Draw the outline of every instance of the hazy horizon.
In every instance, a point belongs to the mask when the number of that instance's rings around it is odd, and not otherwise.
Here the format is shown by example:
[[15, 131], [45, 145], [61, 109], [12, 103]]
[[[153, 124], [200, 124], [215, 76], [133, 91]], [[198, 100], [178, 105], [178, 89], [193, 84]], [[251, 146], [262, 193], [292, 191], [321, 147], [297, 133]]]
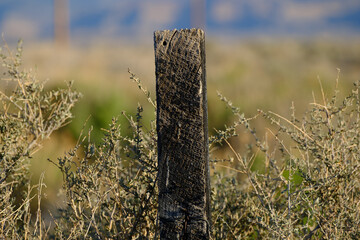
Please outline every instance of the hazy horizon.
[[[187, 0], [183, 1], [167, 0], [154, 0], [150, 2], [143, 0], [124, 0], [120, 1], [110, 0], [102, 1], [88, 0], [84, 8], [84, 2], [78, 1], [69, 1], [69, 28], [71, 40], [112, 39], [138, 40], [144, 37], [151, 39], [153, 31], [162, 29], [185, 28], [197, 27], [197, 20], [205, 28], [207, 35], [213, 38], [224, 38], [277, 37], [304, 38], [322, 36], [333, 38], [345, 38], [355, 36], [360, 36], [360, 1], [352, 0], [345, 0], [340, 2], [335, 0], [324, 1], [320, 0], [309, 1], [289, 0], [251, 0], [246, 1], [226, 0], [207, 0], [205, 4], [201, 5], [202, 0]], [[4, 0], [0, 4], [0, 31], [10, 40], [15, 40], [21, 38], [27, 41], [50, 40], [54, 37], [54, 1], [36, 0], [31, 1], [21, 0], [16, 1]], [[201, 3], [195, 9], [194, 2]], [[200, 20], [195, 18], [199, 16]]]

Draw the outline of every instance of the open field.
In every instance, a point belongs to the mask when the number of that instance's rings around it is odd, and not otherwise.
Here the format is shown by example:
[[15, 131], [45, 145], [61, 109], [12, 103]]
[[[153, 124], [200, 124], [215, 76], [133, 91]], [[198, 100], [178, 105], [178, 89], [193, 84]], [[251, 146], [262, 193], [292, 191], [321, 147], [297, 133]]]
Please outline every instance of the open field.
[[[249, 116], [255, 115], [258, 109], [271, 110], [287, 117], [290, 117], [290, 108], [293, 101], [299, 115], [307, 109], [309, 103], [313, 101], [313, 93], [320, 99], [319, 77], [325, 90], [331, 93], [335, 87], [337, 75], [337, 68], [341, 69], [339, 89], [343, 92], [351, 87], [352, 83], [360, 79], [360, 46], [357, 40], [336, 40], [325, 42], [321, 39], [301, 41], [272, 39], [262, 40], [245, 40], [219, 42], [208, 39], [206, 52], [209, 114], [209, 129], [212, 133], [214, 128], [223, 129], [225, 124], [231, 124], [232, 114], [224, 106], [217, 96], [217, 90], [231, 100]], [[154, 111], [134, 82], [129, 79], [128, 68], [134, 73], [150, 91], [154, 98], [155, 94], [154, 54], [152, 45], [137, 45], [129, 43], [111, 41], [107, 43], [96, 43], [86, 46], [75, 45], [67, 49], [57, 49], [50, 43], [24, 44], [23, 62], [26, 68], [36, 68], [40, 79], [48, 79], [47, 87], [65, 86], [64, 81], [74, 80], [76, 89], [85, 95], [76, 106], [72, 123], [53, 136], [44, 149], [49, 149], [54, 158], [60, 156], [75, 143], [87, 119], [87, 127], [94, 125], [93, 140], [99, 141], [102, 136], [101, 128], [107, 128], [113, 116], [120, 116], [121, 122], [126, 125], [125, 117], [121, 117], [122, 110], [133, 114], [139, 102], [144, 106], [145, 123], [154, 118]], [[53, 184], [57, 183], [49, 176], [58, 176], [49, 169], [57, 170], [46, 159], [50, 154], [45, 150], [35, 156], [41, 164], [34, 166], [35, 176], [46, 170], [49, 174], [45, 181]], [[233, 140], [233, 144], [239, 149], [250, 139], [245, 136]], [[230, 151], [218, 151], [215, 155], [220, 158], [229, 156]], [[49, 196], [53, 196], [57, 193], [53, 192]]]
[[[292, 117], [290, 109], [293, 101], [296, 111], [296, 115], [301, 116], [312, 101], [321, 102], [323, 99], [320, 84], [326, 94], [323, 98], [330, 98], [337, 84], [338, 72], [337, 68], [341, 70], [339, 80], [340, 100], [351, 88], [353, 83], [360, 79], [360, 47], [355, 40], [326, 42], [319, 40], [296, 41], [292, 40], [243, 40], [221, 43], [208, 39], [207, 44], [207, 74], [209, 114], [209, 129], [213, 134], [215, 128], [224, 130], [224, 124], [231, 124], [233, 115], [216, 94], [218, 90], [244, 112], [246, 117], [251, 117], [257, 114], [257, 109], [270, 110], [288, 118]], [[36, 67], [39, 79], [48, 79], [47, 88], [65, 87], [64, 81], [74, 80], [76, 90], [82, 92], [84, 96], [77, 105], [74, 111], [75, 117], [71, 123], [53, 135], [44, 145], [43, 149], [33, 156], [31, 168], [33, 180], [36, 184], [41, 173], [45, 171], [45, 178], [47, 199], [43, 199], [43, 207], [53, 203], [57, 196], [61, 178], [59, 170], [46, 160], [50, 158], [54, 160], [75, 145], [85, 122], [87, 130], [93, 125], [92, 141], [101, 142], [101, 128], [107, 128], [113, 116], [118, 116], [123, 130], [126, 134], [128, 123], [121, 113], [125, 111], [130, 114], [134, 114], [139, 102], [144, 108], [143, 126], [149, 128], [149, 121], [154, 119], [154, 110], [136, 86], [129, 78], [128, 68], [137, 75], [154, 96], [155, 81], [153, 47], [144, 45], [138, 46], [133, 44], [112, 42], [85, 46], [74, 46], [68, 49], [56, 49], [51, 43], [27, 44], [25, 41], [23, 62], [26, 68]], [[238, 151], [242, 152], [246, 150], [244, 146], [251, 141], [248, 135], [243, 134], [240, 128], [239, 136], [230, 140], [232, 146]], [[211, 157], [224, 158], [234, 155], [230, 148], [222, 147]], [[262, 129], [266, 128], [264, 121], [256, 121], [254, 128], [259, 129], [259, 135], [263, 135]]]
[[[312, 91], [316, 92], [319, 88], [318, 76], [326, 90], [331, 89], [335, 86], [335, 80], [337, 76], [337, 68], [341, 69], [340, 87], [347, 88], [354, 82], [358, 80], [360, 75], [360, 47], [357, 39], [344, 41], [336, 40], [326, 42], [322, 39], [301, 41], [289, 40], [240, 40], [220, 43], [209, 39], [207, 43], [207, 74], [209, 102], [210, 126], [221, 127], [226, 120], [224, 115], [218, 113], [219, 108], [216, 91], [219, 91], [229, 98], [249, 114], [256, 112], [257, 108], [271, 109], [280, 113], [286, 113], [293, 100], [300, 112], [306, 108], [306, 103], [312, 100]], [[39, 78], [44, 79], [50, 79], [48, 85], [57, 86], [65, 81], [74, 80], [76, 88], [85, 94], [84, 100], [79, 104], [94, 116], [101, 115], [85, 107], [92, 104], [100, 107], [107, 105], [106, 115], [111, 116], [117, 115], [123, 110], [134, 110], [138, 103], [144, 100], [134, 85], [129, 79], [128, 68], [132, 71], [154, 95], [155, 82], [153, 45], [138, 45], [113, 41], [108, 43], [100, 43], [87, 46], [74, 46], [68, 49], [56, 49], [51, 43], [44, 43], [32, 45], [25, 44], [24, 61], [26, 67], [37, 67]], [[78, 122], [82, 122], [90, 115], [82, 112]], [[101, 120], [109, 122], [110, 118]]]
[[[282, 114], [287, 113], [293, 100], [299, 113], [307, 109], [307, 103], [312, 100], [312, 92], [319, 93], [319, 76], [326, 91], [334, 88], [337, 75], [337, 68], [341, 69], [340, 82], [340, 87], [345, 89], [350, 87], [352, 83], [358, 80], [360, 75], [360, 48], [357, 39], [344, 41], [336, 40], [325, 42], [321, 39], [304, 41], [286, 40], [241, 40], [220, 43], [209, 39], [207, 43], [207, 72], [210, 132], [213, 127], [221, 128], [223, 124], [230, 121], [222, 105], [218, 100], [217, 91], [221, 92], [239, 106], [245, 113], [254, 114], [258, 108], [269, 109]], [[91, 114], [90, 124], [100, 127], [106, 127], [112, 116], [119, 116], [122, 110], [134, 112], [138, 102], [142, 103], [147, 111], [145, 99], [138, 90], [136, 86], [129, 78], [129, 68], [155, 96], [155, 82], [153, 45], [138, 45], [113, 41], [109, 43], [100, 43], [87, 46], [74, 46], [68, 49], [56, 49], [51, 43], [44, 43], [28, 46], [25, 42], [24, 62], [27, 67], [37, 67], [38, 74], [40, 79], [49, 79], [48, 86], [57, 86], [62, 84], [66, 81], [74, 80], [76, 88], [84, 94], [84, 98], [78, 105], [75, 115], [77, 116], [70, 128], [76, 137], [83, 123]], [[146, 115], [151, 118], [153, 113], [151, 109]]]

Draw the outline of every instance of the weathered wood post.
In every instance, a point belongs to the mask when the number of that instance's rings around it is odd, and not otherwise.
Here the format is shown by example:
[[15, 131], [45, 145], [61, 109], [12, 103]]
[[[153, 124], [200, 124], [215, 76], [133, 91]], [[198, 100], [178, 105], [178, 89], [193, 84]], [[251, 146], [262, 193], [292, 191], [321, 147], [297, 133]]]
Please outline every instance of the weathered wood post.
[[210, 239], [210, 191], [208, 149], [207, 101], [206, 95], [205, 50], [204, 32], [199, 29], [186, 29], [184, 30], [158, 31], [154, 32], [156, 77], [157, 111], [158, 155], [159, 177], [159, 205], [160, 239]]

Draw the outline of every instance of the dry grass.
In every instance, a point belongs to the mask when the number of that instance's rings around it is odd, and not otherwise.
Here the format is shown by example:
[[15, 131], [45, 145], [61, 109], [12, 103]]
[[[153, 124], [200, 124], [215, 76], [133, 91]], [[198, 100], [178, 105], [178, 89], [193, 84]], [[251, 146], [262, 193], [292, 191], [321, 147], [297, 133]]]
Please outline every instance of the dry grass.
[[[283, 42], [246, 42], [228, 47], [208, 42], [208, 71], [209, 115], [212, 138], [212, 155], [214, 159], [212, 206], [215, 239], [263, 238], [294, 239], [350, 239], [359, 238], [359, 174], [359, 99], [358, 84], [351, 90], [349, 82], [357, 81], [360, 48], [355, 43]], [[40, 142], [72, 116], [68, 111], [78, 97], [70, 88], [45, 92], [41, 84], [35, 80], [44, 76], [39, 74], [29, 79], [23, 70], [10, 71], [10, 77], [16, 79], [26, 78], [26, 82], [5, 83], [2, 87], [19, 89], [11, 99], [11, 91], [5, 91], [1, 100], [4, 107], [3, 117], [2, 152], [14, 163], [2, 161], [1, 199], [4, 204], [1, 210], [1, 234], [6, 238], [22, 237], [95, 238], [156, 238], [156, 140], [154, 123], [149, 123], [149, 115], [154, 119], [154, 109], [147, 99], [132, 95], [136, 88], [128, 80], [127, 68], [143, 73], [141, 86], [153, 86], [153, 47], [139, 48], [103, 46], [94, 48], [80, 48], [57, 52], [49, 45], [33, 47], [25, 56], [26, 61], [36, 65], [40, 73], [53, 78], [48, 82], [52, 89], [62, 79], [76, 79], [78, 88], [84, 89], [85, 99], [74, 113], [80, 119], [59, 135], [77, 130], [75, 144], [64, 156], [60, 143], [55, 145], [59, 151], [56, 156], [46, 152], [29, 158]], [[49, 221], [45, 217], [44, 200], [51, 187], [45, 188], [49, 174], [31, 177], [36, 180], [30, 183], [29, 164], [35, 169], [50, 157], [59, 175], [63, 177], [62, 196], [63, 204], [49, 207], [53, 211], [53, 228], [48, 228]], [[65, 98], [63, 108], [50, 108], [59, 105], [46, 98], [60, 90]], [[215, 89], [220, 89], [225, 95], [234, 100], [234, 105], [222, 96], [228, 107], [224, 107], [217, 99]], [[120, 115], [120, 107], [138, 110], [123, 115], [121, 125], [110, 117]], [[18, 59], [1, 69], [19, 69]], [[83, 122], [89, 118], [88, 122], [93, 128], [83, 129]], [[20, 185], [26, 187], [17, 194], [13, 191]], [[337, 77], [337, 67], [343, 68], [341, 78]], [[329, 88], [337, 86], [335, 94], [329, 95]], [[312, 89], [319, 89], [318, 72], [321, 80], [320, 90], [312, 94]], [[101, 138], [97, 132], [101, 126], [105, 129]], [[91, 118], [88, 104], [95, 111]], [[8, 172], [16, 173], [14, 179], [9, 177]], [[144, 112], [137, 102], [146, 106]], [[52, 112], [57, 114], [55, 118], [49, 118]], [[7, 143], [24, 144], [19, 147]], [[47, 195], [56, 197], [57, 191]], [[122, 104], [112, 105], [116, 100]], [[5, 124], [15, 124], [10, 128]]]
[[[345, 98], [338, 98], [339, 93], [337, 88], [331, 98], [327, 98], [322, 88], [320, 87], [322, 99], [318, 102], [314, 100], [307, 112], [298, 118], [293, 107], [290, 119], [269, 111], [260, 111], [254, 118], [248, 118], [226, 98], [221, 97], [237, 118], [233, 126], [229, 127], [224, 131], [218, 131], [218, 135], [213, 138], [213, 142], [224, 142], [230, 147], [238, 167], [231, 167], [223, 176], [215, 171], [214, 186], [214, 211], [219, 213], [216, 217], [214, 230], [216, 239], [237, 239], [242, 238], [259, 239], [355, 239], [359, 238], [360, 210], [359, 206], [360, 196], [360, 158], [358, 148], [360, 143], [359, 138], [360, 110], [359, 81]], [[237, 127], [244, 127], [246, 133], [252, 136], [253, 144], [247, 144], [248, 152], [240, 153], [234, 149], [227, 139], [235, 135]], [[252, 125], [261, 118], [266, 120], [268, 126], [265, 136], [256, 132]], [[253, 168], [254, 160], [259, 155], [263, 167]]]

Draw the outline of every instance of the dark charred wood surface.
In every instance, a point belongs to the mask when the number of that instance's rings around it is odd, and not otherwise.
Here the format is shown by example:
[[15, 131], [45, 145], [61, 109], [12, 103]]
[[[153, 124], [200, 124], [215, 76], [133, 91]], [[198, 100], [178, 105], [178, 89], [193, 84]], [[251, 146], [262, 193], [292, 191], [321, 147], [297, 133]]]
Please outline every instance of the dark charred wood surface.
[[208, 155], [207, 103], [206, 94], [205, 57], [204, 31], [197, 29], [184, 29], [186, 30], [156, 31], [154, 35], [155, 49], [156, 76], [157, 110], [158, 154], [159, 178], [159, 205], [160, 239], [209, 239], [210, 225], [209, 197], [210, 193]]

